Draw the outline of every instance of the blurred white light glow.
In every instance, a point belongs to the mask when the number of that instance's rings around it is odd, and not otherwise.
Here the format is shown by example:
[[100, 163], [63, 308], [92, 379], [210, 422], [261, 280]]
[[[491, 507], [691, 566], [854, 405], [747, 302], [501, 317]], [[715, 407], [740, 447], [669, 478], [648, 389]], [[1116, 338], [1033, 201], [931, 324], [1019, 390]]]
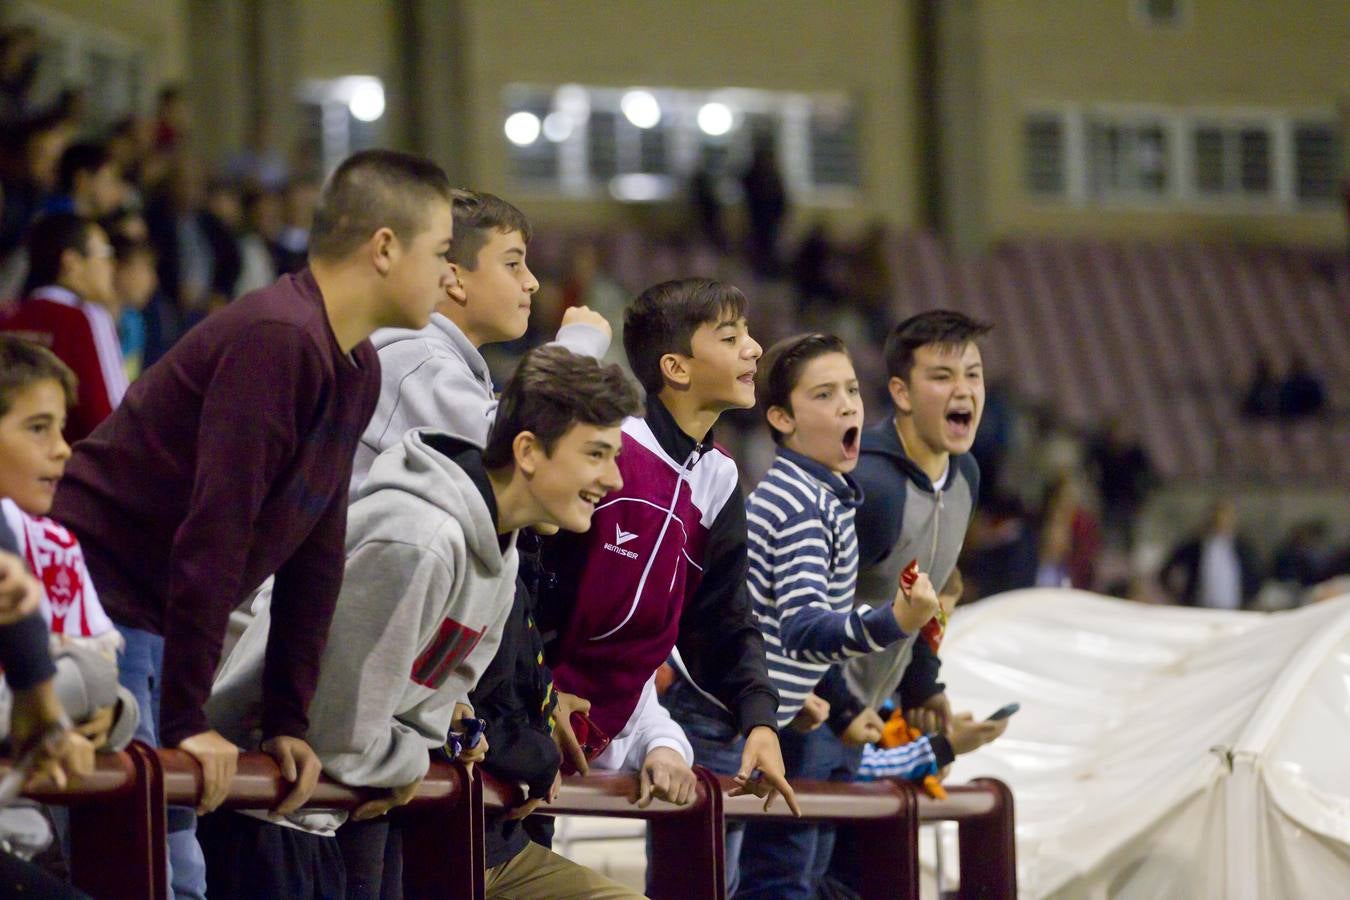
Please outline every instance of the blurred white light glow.
[[348, 103], [348, 107], [352, 116], [362, 122], [370, 123], [378, 120], [384, 113], [386, 106], [385, 94], [381, 82], [374, 78], [363, 78], [352, 88]]
[[555, 111], [548, 114], [544, 119], [542, 125], [543, 136], [550, 142], [557, 143], [565, 141], [572, 133], [573, 128], [571, 117], [566, 113]]
[[634, 90], [626, 93], [622, 98], [620, 104], [621, 109], [626, 118], [635, 126], [642, 129], [649, 129], [657, 125], [661, 119], [661, 109], [656, 97], [649, 92], [642, 90]]
[[507, 139], [517, 146], [523, 147], [532, 145], [538, 139], [541, 129], [541, 123], [537, 116], [529, 112], [521, 111], [508, 116], [505, 122], [504, 129]]
[[705, 133], [711, 136], [722, 136], [729, 132], [733, 125], [734, 118], [731, 109], [725, 104], [718, 102], [710, 102], [703, 105], [699, 110], [697, 116], [697, 122], [700, 129]]

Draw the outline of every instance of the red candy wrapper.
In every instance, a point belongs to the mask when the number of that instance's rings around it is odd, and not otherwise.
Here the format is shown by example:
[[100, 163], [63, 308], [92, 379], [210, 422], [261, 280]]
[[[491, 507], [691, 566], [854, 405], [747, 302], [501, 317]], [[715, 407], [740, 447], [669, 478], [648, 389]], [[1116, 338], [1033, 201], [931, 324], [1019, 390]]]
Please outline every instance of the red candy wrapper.
[[[926, 624], [921, 631], [921, 636], [935, 654], [939, 649], [944, 631], [944, 623], [935, 617]], [[919, 574], [917, 559], [912, 559], [908, 565], [901, 572], [899, 581], [902, 592], [908, 597]]]
[[912, 559], [900, 574], [899, 581], [899, 585], [907, 598], [916, 582], [919, 574], [917, 559]]

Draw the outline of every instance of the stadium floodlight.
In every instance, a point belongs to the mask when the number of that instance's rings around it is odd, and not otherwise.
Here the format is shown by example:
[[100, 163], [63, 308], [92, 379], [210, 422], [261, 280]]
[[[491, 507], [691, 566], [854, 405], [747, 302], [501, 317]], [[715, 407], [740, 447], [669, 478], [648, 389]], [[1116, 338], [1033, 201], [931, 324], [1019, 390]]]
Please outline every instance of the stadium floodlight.
[[560, 111], [553, 111], [543, 118], [542, 129], [543, 136], [552, 143], [560, 143], [567, 140], [571, 136], [573, 129], [572, 119], [569, 115]]
[[631, 90], [624, 94], [620, 102], [620, 108], [627, 119], [636, 127], [644, 130], [654, 127], [660, 122], [662, 114], [660, 104], [654, 95], [644, 90]]
[[521, 111], [512, 114], [505, 119], [504, 131], [508, 140], [516, 146], [525, 147], [532, 145], [537, 141], [541, 131], [541, 123], [539, 118], [531, 112]]
[[386, 101], [382, 84], [378, 78], [361, 78], [352, 86], [347, 105], [352, 116], [361, 122], [370, 123], [377, 121], [385, 113]]
[[700, 129], [709, 136], [718, 137], [727, 134], [733, 126], [734, 118], [732, 110], [724, 103], [713, 101], [704, 104], [699, 110], [697, 116], [697, 123]]

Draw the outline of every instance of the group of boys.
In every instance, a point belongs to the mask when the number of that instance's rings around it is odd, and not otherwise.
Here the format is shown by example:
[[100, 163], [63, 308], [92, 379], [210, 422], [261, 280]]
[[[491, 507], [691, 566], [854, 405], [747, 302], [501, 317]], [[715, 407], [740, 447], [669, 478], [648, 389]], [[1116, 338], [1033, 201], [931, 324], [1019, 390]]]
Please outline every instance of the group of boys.
[[[75, 536], [119, 643], [117, 675], [140, 711], [136, 736], [155, 745], [182, 748], [201, 763], [203, 790], [195, 814], [209, 813], [223, 803], [242, 746], [275, 759], [292, 789], [275, 811], [214, 813], [199, 822], [191, 810], [170, 809], [170, 866], [176, 896], [397, 897], [401, 880], [397, 826], [384, 813], [409, 801], [439, 751], [520, 786], [520, 804], [488, 824], [489, 896], [629, 897], [638, 895], [548, 850], [547, 824], [529, 815], [556, 796], [562, 767], [638, 772], [637, 803], [694, 798], [693, 764], [732, 776], [738, 792], [798, 807], [787, 777], [850, 778], [882, 730], [878, 710], [898, 691], [903, 708], [928, 734], [904, 751], [865, 770], [914, 778], [1001, 734], [1002, 725], [954, 716], [936, 679], [937, 656], [915, 636], [942, 610], [935, 587], [950, 580], [977, 491], [978, 471], [967, 453], [983, 407], [981, 364], [976, 340], [988, 328], [956, 313], [923, 313], [900, 325], [886, 343], [894, 415], [865, 432], [862, 401], [847, 349], [836, 337], [806, 334], [762, 350], [748, 332], [745, 296], [705, 278], [666, 282], [644, 291], [624, 312], [626, 358], [647, 400], [618, 366], [601, 364], [612, 336], [607, 321], [586, 308], [569, 309], [554, 342], [527, 353], [498, 398], [480, 348], [524, 333], [537, 283], [525, 262], [531, 231], [516, 207], [488, 194], [454, 191], [440, 169], [408, 154], [367, 150], [344, 161], [325, 185], [311, 231], [310, 265], [204, 320], [134, 384], [73, 454], [59, 435], [73, 388], [67, 374], [4, 385], [0, 431], [44, 390], [50, 421], [46, 448], [33, 452], [29, 477], [54, 495], [51, 515]], [[739, 854], [743, 896], [811, 896], [831, 866], [833, 832], [827, 826], [761, 825], [727, 837], [733, 891]], [[713, 426], [723, 411], [753, 407], [757, 392], [779, 452], [773, 466], [747, 501], [733, 459], [713, 441]], [[350, 815], [303, 809], [321, 772], [350, 785], [386, 790]], [[247, 627], [221, 661], [230, 613], [247, 610]], [[922, 574], [898, 591], [899, 571], [914, 559]]]

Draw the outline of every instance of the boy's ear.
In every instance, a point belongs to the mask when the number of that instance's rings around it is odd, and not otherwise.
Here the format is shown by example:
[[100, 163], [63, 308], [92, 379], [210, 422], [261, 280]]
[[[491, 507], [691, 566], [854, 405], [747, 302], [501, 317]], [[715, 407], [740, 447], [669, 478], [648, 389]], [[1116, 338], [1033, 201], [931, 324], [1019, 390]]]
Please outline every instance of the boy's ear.
[[64, 279], [70, 273], [79, 268], [84, 261], [83, 255], [77, 250], [73, 248], [67, 248], [61, 253], [59, 265], [58, 277]]
[[664, 380], [679, 389], [687, 389], [691, 381], [691, 375], [688, 365], [688, 357], [675, 353], [667, 353], [661, 357], [659, 364]]
[[795, 432], [795, 421], [789, 412], [780, 406], [771, 406], [766, 412], [766, 418], [771, 427], [776, 431], [785, 436], [789, 436]]
[[388, 275], [399, 253], [396, 236], [389, 227], [381, 227], [373, 235], [371, 239], [371, 258], [377, 272], [383, 276]]
[[516, 468], [528, 479], [534, 476], [539, 464], [539, 459], [542, 454], [542, 446], [535, 435], [528, 431], [520, 431], [512, 441], [513, 456]]
[[907, 383], [898, 377], [891, 377], [888, 382], [888, 391], [897, 410], [905, 414], [912, 414], [912, 405], [909, 394], [909, 389]]

